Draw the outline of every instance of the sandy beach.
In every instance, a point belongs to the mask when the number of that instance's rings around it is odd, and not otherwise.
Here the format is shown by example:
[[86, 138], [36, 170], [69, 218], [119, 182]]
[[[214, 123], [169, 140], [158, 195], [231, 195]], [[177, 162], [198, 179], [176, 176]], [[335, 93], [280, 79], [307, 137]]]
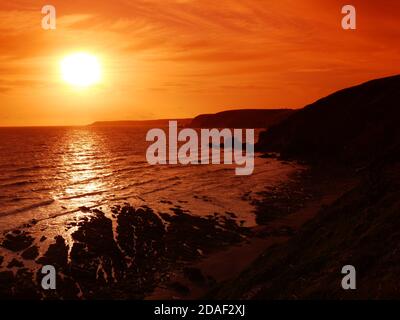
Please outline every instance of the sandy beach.
[[[253, 198], [250, 192], [243, 194], [243, 198], [253, 206], [257, 225], [245, 226], [242, 220], [232, 212], [221, 214], [195, 215], [185, 208], [185, 203], [164, 200], [160, 201], [169, 207], [169, 212], [156, 212], [149, 206], [134, 207], [127, 202], [107, 208], [98, 209], [80, 208], [80, 214], [62, 216], [63, 233], [52, 236], [45, 227], [52, 221], [33, 221], [3, 233], [0, 277], [5, 285], [0, 292], [3, 298], [50, 299], [54, 298], [71, 299], [165, 299], [190, 299], [201, 298], [225, 281], [230, 280], [237, 276], [255, 260], [265, 250], [292, 237], [303, 224], [314, 216], [322, 206], [331, 203], [342, 193], [349, 181], [328, 181], [322, 175], [299, 166], [285, 181], [269, 187]], [[40, 265], [54, 265], [58, 271], [57, 291], [48, 293], [40, 289]]]
[[[43, 179], [50, 169], [42, 165], [39, 158], [28, 183], [17, 183], [25, 179], [23, 170], [20, 178], [6, 178], [15, 180], [14, 194], [9, 190], [10, 197], [3, 200], [17, 208], [1, 216], [0, 255], [0, 278], [4, 285], [0, 291], [1, 297], [8, 299], [50, 299], [54, 298], [71, 299], [148, 299], [157, 294], [162, 287], [171, 290], [171, 297], [187, 298], [194, 294], [195, 288], [175, 280], [176, 274], [180, 272], [196, 282], [203, 278], [206, 291], [220, 281], [217, 276], [207, 274], [206, 268], [194, 266], [228, 250], [235, 250], [238, 244], [248, 245], [252, 248], [243, 260], [243, 268], [259, 251], [259, 239], [257, 228], [264, 220], [273, 219], [278, 207], [296, 205], [298, 199], [292, 195], [289, 181], [297, 181], [305, 167], [295, 162], [287, 162], [257, 156], [255, 173], [250, 177], [236, 177], [233, 173], [234, 169], [221, 166], [150, 168], [144, 165], [140, 157], [140, 144], [126, 152], [120, 143], [115, 145], [115, 155], [105, 162], [102, 158], [102, 141], [121, 129], [84, 128], [80, 129], [55, 129], [49, 132], [58, 138], [66, 134], [76, 137], [79, 132], [80, 140], [73, 142], [79, 146], [70, 146], [70, 155], [60, 162], [54, 158], [51, 170], [57, 171], [57, 180]], [[41, 268], [45, 265], [53, 265], [58, 273], [56, 292], [47, 292], [41, 289]], [[40, 197], [50, 197], [51, 202], [29, 205], [27, 194], [32, 194], [32, 186]], [[133, 128], [122, 130], [121, 135], [141, 134], [146, 131]], [[259, 208], [267, 209], [273, 199], [277, 201], [276, 208], [270, 207], [270, 213], [261, 216]], [[50, 144], [48, 158], [57, 157], [57, 149], [53, 150], [51, 142], [42, 142]], [[5, 177], [14, 174], [15, 167], [3, 173]], [[162, 170], [163, 179], [156, 178], [158, 170]], [[38, 135], [43, 132], [35, 129], [32, 134]], [[289, 195], [292, 199], [292, 205], [286, 200]], [[135, 166], [126, 164], [135, 161]], [[17, 203], [13, 198], [22, 200]], [[229, 186], [229, 192], [223, 192]]]

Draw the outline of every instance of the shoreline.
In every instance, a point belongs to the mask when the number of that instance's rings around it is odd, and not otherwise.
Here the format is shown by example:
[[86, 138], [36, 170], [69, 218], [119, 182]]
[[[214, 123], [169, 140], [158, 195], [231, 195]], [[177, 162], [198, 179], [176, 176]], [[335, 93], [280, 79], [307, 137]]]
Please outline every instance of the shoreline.
[[[79, 220], [71, 222], [64, 227], [73, 241], [66, 236], [57, 235], [52, 239], [43, 238], [37, 240], [30, 231], [30, 226], [8, 232], [2, 242], [3, 251], [0, 257], [0, 279], [4, 286], [0, 290], [0, 297], [7, 299], [50, 299], [54, 298], [73, 299], [143, 299], [146, 294], [151, 292], [156, 284], [163, 281], [166, 272], [198, 257], [215, 251], [216, 246], [221, 247], [240, 242], [248, 233], [248, 228], [239, 226], [229, 215], [210, 215], [206, 217], [195, 216], [177, 206], [171, 208], [172, 214], [163, 213], [157, 214], [149, 207], [133, 208], [129, 203], [112, 207], [110, 212], [106, 213], [98, 209], [91, 210]], [[57, 289], [54, 293], [41, 290], [39, 265], [50, 265], [57, 269]], [[48, 249], [42, 253], [38, 243], [50, 242]], [[2, 255], [7, 251], [9, 258]]]
[[[310, 168], [304, 172], [296, 175], [295, 180], [290, 180], [286, 183], [263, 193], [273, 197], [265, 198], [258, 205], [256, 216], [268, 215], [268, 211], [274, 208], [281, 213], [281, 217], [264, 217], [263, 224], [251, 228], [251, 234], [246, 241], [230, 246], [224, 250], [220, 250], [189, 265], [185, 269], [173, 274], [170, 281], [174, 286], [163, 286], [159, 287], [145, 299], [152, 300], [182, 299], [187, 300], [200, 299], [206, 297], [212, 299], [214, 290], [224, 283], [232, 280], [237, 277], [270, 248], [288, 241], [300, 230], [302, 226], [317, 215], [320, 209], [331, 204], [339, 198], [343, 193], [354, 185], [358, 179], [349, 179], [345, 176], [341, 176], [334, 181], [318, 169]], [[284, 202], [278, 201], [291, 195], [290, 191], [293, 191], [292, 201]]]
[[[236, 277], [263, 253], [269, 247], [288, 240], [297, 232], [301, 225], [313, 217], [321, 206], [327, 204], [320, 194], [314, 194], [316, 181], [320, 180], [311, 169], [299, 169], [284, 182], [267, 188], [254, 199], [248, 193], [242, 196], [254, 206], [258, 225], [254, 227], [243, 226], [238, 216], [230, 212], [200, 216], [170, 202], [169, 212], [156, 212], [145, 205], [135, 208], [129, 203], [114, 206], [107, 210], [81, 208], [82, 213], [79, 218], [65, 220], [63, 237], [55, 231], [53, 239], [42, 236], [39, 240], [29, 231], [36, 226], [36, 221], [6, 233], [2, 246], [10, 253], [11, 258], [0, 254], [0, 278], [5, 285], [0, 294], [6, 298], [43, 299], [61, 298], [66, 299], [193, 299], [202, 297], [222, 283]], [[54, 294], [40, 290], [38, 265], [53, 264], [59, 272], [58, 289]], [[43, 242], [50, 245], [44, 250]]]

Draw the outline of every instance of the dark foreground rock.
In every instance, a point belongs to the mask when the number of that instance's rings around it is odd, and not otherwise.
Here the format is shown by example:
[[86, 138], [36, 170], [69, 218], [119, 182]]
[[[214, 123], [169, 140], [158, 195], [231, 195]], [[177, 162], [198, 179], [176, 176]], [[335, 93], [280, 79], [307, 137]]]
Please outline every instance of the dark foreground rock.
[[3, 241], [2, 246], [7, 249], [16, 252], [21, 251], [28, 248], [33, 242], [34, 238], [30, 236], [28, 232], [26, 232], [19, 230], [14, 230], [14, 231], [7, 233], [4, 240]]
[[[74, 230], [69, 241], [60, 235], [55, 237], [45, 253], [36, 260], [37, 270], [30, 271], [14, 260], [13, 267], [18, 267], [19, 277], [6, 273], [0, 273], [0, 279], [4, 278], [5, 288], [0, 291], [0, 298], [67, 299], [142, 299], [158, 285], [167, 279], [167, 273], [178, 268], [183, 268], [186, 262], [199, 258], [201, 254], [214, 251], [243, 240], [250, 231], [246, 228], [238, 226], [232, 217], [213, 215], [205, 217], [194, 216], [178, 207], [171, 208], [172, 213], [156, 214], [152, 209], [145, 207], [136, 209], [127, 204], [112, 208], [112, 219], [100, 210], [90, 210], [90, 217], [86, 216], [79, 221], [70, 222]], [[24, 232], [7, 235], [3, 246], [13, 250], [25, 250], [21, 255], [27, 260], [35, 259], [37, 255], [37, 247], [31, 246], [34, 239]], [[57, 290], [42, 290], [40, 283], [43, 276], [40, 269], [42, 265], [53, 265], [57, 271]], [[186, 270], [193, 281], [202, 282], [202, 275], [194, 270]]]
[[32, 246], [24, 251], [21, 255], [25, 260], [33, 260], [37, 258], [39, 254], [39, 251], [37, 246]]

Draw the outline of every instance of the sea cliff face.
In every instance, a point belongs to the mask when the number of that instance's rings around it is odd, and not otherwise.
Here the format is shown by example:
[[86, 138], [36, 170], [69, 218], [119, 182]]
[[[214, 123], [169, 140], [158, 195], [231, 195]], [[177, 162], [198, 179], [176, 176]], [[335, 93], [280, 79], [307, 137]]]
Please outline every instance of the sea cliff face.
[[[312, 160], [318, 172], [329, 175], [332, 185], [341, 177], [335, 173], [334, 167], [346, 167], [347, 177], [354, 176], [359, 182], [341, 194], [333, 203], [321, 207], [318, 213], [287, 242], [264, 252], [250, 267], [237, 278], [212, 292], [212, 298], [248, 299], [398, 299], [400, 295], [398, 266], [400, 262], [400, 254], [398, 250], [400, 235], [400, 222], [398, 215], [400, 208], [400, 140], [398, 120], [399, 114], [400, 76], [396, 76], [368, 82], [362, 85], [340, 91], [301, 110], [265, 133], [259, 139], [258, 150], [275, 151], [287, 157]], [[357, 290], [343, 290], [341, 286], [342, 268], [345, 264], [354, 266], [357, 272]]]
[[336, 160], [353, 161], [362, 161], [366, 164], [374, 158], [376, 154], [382, 153], [399, 140], [400, 134], [399, 118], [400, 114], [399, 102], [400, 98], [400, 76], [394, 76], [368, 82], [360, 85], [339, 91], [314, 103], [295, 113], [279, 124], [274, 126], [261, 134], [257, 146], [258, 151], [277, 151], [287, 157], [299, 157], [314, 160], [330, 157]]

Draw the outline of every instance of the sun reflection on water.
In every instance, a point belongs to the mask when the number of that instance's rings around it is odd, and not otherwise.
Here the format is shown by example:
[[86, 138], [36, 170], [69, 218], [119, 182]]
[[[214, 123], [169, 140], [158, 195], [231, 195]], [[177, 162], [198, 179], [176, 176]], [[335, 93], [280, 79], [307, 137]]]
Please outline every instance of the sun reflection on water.
[[55, 196], [65, 208], [72, 210], [83, 207], [90, 208], [99, 205], [102, 199], [102, 194], [107, 191], [107, 187], [105, 179], [110, 173], [107, 163], [107, 153], [100, 136], [91, 130], [86, 129], [75, 130], [68, 135], [65, 146], [65, 151], [62, 155], [62, 167], [61, 171], [64, 176], [64, 181], [63, 186]]

